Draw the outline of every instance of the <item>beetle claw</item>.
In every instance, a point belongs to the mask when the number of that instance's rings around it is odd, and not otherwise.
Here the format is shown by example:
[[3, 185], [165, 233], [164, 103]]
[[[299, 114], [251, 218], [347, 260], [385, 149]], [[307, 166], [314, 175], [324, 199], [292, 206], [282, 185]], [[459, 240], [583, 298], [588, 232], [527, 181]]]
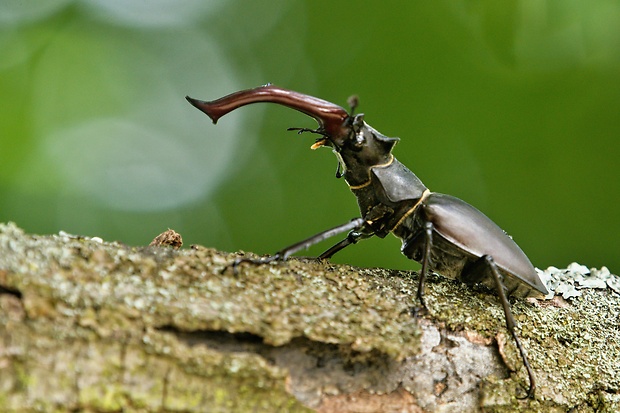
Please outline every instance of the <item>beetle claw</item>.
[[425, 316], [429, 314], [429, 310], [424, 306], [415, 306], [409, 308], [409, 312], [413, 318], [420, 318]]
[[519, 400], [523, 400], [531, 398], [533, 398], [534, 393], [534, 389], [532, 384], [530, 381], [530, 386], [527, 390], [523, 387], [519, 386], [525, 393], [525, 395], [521, 396], [517, 394], [515, 397]]

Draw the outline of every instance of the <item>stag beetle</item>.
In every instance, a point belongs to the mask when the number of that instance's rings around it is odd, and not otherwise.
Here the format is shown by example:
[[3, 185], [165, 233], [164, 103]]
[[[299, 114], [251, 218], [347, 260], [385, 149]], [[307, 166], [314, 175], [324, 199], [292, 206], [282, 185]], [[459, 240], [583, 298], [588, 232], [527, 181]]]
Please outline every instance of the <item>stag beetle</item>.
[[186, 97], [191, 104], [209, 116], [214, 124], [222, 116], [242, 106], [258, 102], [276, 103], [299, 111], [315, 119], [319, 125], [318, 129], [288, 128], [299, 133], [307, 132], [319, 135], [311, 148], [330, 147], [338, 159], [337, 177], [343, 177], [357, 199], [361, 217], [318, 234], [284, 249], [271, 256], [259, 259], [239, 258], [232, 264], [235, 268], [242, 262], [265, 263], [276, 260], [284, 260], [294, 253], [335, 235], [349, 231], [346, 237], [318, 257], [326, 260], [345, 247], [372, 236], [384, 237], [391, 232], [402, 240], [402, 254], [422, 264], [417, 294], [422, 309], [426, 309], [424, 298], [424, 282], [429, 270], [471, 284], [482, 284], [496, 290], [504, 310], [506, 325], [516, 344], [529, 377], [529, 388], [524, 398], [533, 396], [535, 389], [535, 379], [524, 349], [515, 331], [515, 322], [506, 295], [521, 297], [547, 295], [548, 291], [526, 255], [504, 231], [477, 209], [455, 197], [430, 191], [418, 177], [393, 156], [392, 149], [399, 139], [385, 136], [366, 123], [363, 114], [354, 115], [356, 99], [350, 100], [351, 112], [337, 105], [321, 99], [271, 85], [267, 85], [237, 92], [213, 101], [203, 101]]

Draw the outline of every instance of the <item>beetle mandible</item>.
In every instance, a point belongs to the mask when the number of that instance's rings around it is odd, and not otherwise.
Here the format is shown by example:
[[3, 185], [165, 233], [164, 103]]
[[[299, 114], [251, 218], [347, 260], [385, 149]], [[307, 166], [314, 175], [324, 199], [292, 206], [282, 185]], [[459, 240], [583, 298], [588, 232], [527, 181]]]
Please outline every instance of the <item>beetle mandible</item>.
[[525, 397], [532, 397], [536, 387], [534, 375], [523, 347], [515, 331], [515, 322], [506, 295], [521, 297], [547, 295], [548, 291], [526, 255], [504, 231], [476, 208], [453, 196], [432, 192], [422, 183], [420, 179], [393, 156], [392, 149], [399, 139], [383, 135], [366, 123], [363, 114], [353, 114], [357, 99], [350, 100], [350, 113], [340, 106], [318, 98], [270, 85], [239, 91], [213, 101], [203, 101], [186, 97], [191, 104], [209, 116], [214, 124], [222, 116], [244, 105], [260, 102], [276, 103], [299, 111], [315, 119], [319, 125], [318, 129], [294, 128], [288, 129], [319, 135], [311, 148], [330, 147], [338, 159], [337, 178], [343, 177], [357, 199], [361, 217], [323, 232], [283, 249], [272, 256], [257, 259], [239, 258], [232, 264], [235, 268], [242, 262], [265, 263], [276, 260], [284, 260], [296, 252], [338, 234], [349, 231], [346, 237], [318, 257], [326, 260], [342, 249], [363, 239], [375, 236], [383, 238], [391, 232], [402, 240], [402, 254], [422, 264], [417, 294], [417, 298], [424, 309], [424, 281], [430, 270], [469, 284], [479, 283], [496, 290], [504, 311], [506, 325], [516, 344], [529, 377], [529, 387]]

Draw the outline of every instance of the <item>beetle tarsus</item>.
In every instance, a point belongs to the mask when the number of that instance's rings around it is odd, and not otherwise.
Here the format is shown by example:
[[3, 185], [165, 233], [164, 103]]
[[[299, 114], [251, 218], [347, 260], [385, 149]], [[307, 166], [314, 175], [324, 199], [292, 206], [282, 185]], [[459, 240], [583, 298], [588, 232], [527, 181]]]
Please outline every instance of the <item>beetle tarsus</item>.
[[250, 263], [255, 265], [259, 265], [266, 264], [271, 262], [280, 260], [281, 258], [277, 253], [271, 256], [255, 258], [245, 257], [239, 257], [237, 258], [229, 264], [225, 266], [221, 273], [223, 273], [231, 267], [234, 275], [238, 275], [240, 265], [244, 263]]

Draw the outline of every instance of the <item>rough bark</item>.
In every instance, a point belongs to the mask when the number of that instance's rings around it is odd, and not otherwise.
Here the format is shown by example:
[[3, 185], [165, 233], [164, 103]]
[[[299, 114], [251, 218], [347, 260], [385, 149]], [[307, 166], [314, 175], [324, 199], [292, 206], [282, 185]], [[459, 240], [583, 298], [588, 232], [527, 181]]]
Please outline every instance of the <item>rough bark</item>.
[[132, 247], [85, 237], [28, 235], [12, 224], [0, 225], [0, 412], [28, 411], [287, 412], [407, 412], [620, 411], [620, 296], [609, 290], [588, 290], [569, 302], [557, 297], [552, 301], [512, 300], [520, 335], [539, 382], [535, 399], [516, 400], [528, 378], [504, 324], [503, 314], [496, 297], [439, 276], [430, 276], [425, 293], [430, 315], [412, 318], [417, 278], [416, 273], [350, 267], [297, 259], [262, 266], [242, 265], [237, 275], [225, 268], [235, 256], [204, 247], [178, 250], [162, 247]]

